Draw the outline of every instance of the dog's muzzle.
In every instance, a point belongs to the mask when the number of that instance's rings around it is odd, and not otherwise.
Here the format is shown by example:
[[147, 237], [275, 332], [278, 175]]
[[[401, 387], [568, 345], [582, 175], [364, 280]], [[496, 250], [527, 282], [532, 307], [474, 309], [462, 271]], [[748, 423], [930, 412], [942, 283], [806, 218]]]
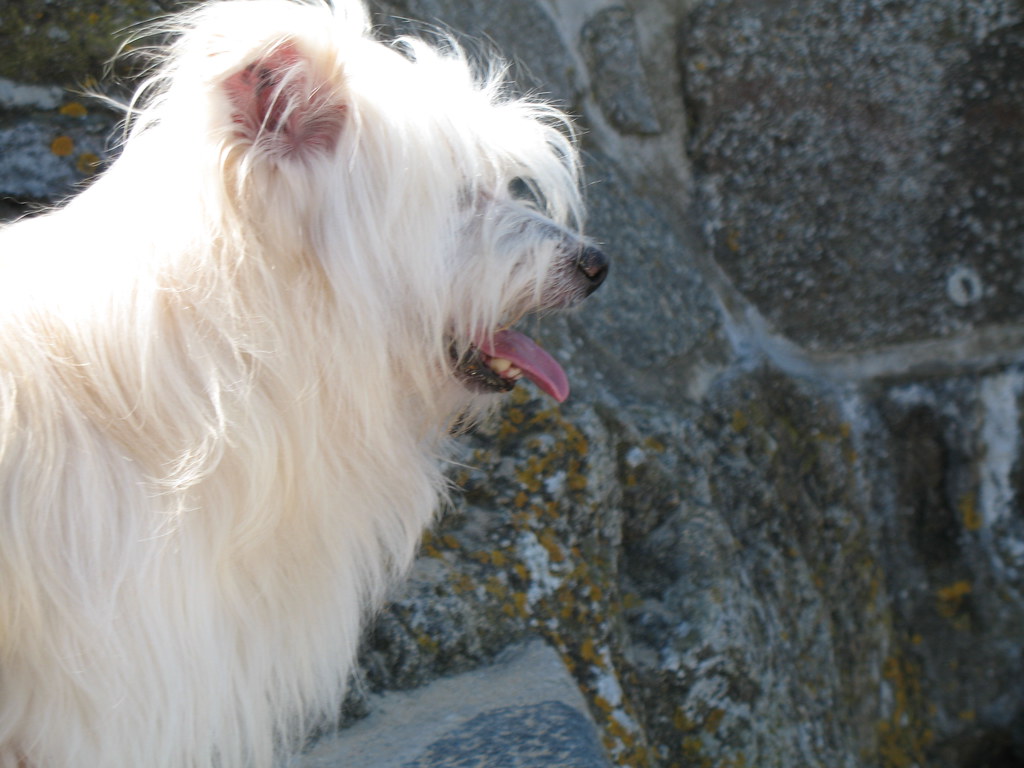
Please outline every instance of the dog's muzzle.
[[[456, 370], [464, 385], [474, 390], [484, 392], [507, 392], [513, 389], [520, 378], [525, 377], [561, 403], [569, 394], [568, 377], [558, 362], [530, 338], [514, 330], [506, 329], [495, 332], [488, 338], [478, 340], [460, 357], [453, 346], [452, 352]], [[592, 294], [606, 279], [609, 269], [608, 259], [602, 251], [592, 246], [585, 246], [576, 255], [572, 277], [575, 297], [563, 305], [567, 307]]]

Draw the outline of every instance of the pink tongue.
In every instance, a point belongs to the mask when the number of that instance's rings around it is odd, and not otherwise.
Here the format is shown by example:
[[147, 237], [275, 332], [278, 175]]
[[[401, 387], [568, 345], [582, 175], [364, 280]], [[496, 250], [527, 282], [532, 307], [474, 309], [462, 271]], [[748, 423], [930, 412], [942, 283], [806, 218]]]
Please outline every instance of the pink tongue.
[[569, 383], [566, 373], [553, 357], [530, 338], [516, 331], [505, 330], [495, 333], [491, 340], [482, 342], [479, 346], [482, 351], [491, 357], [507, 359], [515, 366], [521, 369], [524, 375], [541, 389], [559, 402], [563, 402], [569, 394]]

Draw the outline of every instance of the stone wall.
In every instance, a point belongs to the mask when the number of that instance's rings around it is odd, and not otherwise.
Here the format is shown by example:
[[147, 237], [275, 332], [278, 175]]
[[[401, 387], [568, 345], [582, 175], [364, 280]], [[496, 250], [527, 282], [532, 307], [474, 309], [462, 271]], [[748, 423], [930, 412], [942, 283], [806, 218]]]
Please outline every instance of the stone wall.
[[[575, 393], [563, 408], [522, 387], [499, 419], [463, 439], [452, 475], [463, 489], [427, 540], [412, 577], [366, 639], [362, 672], [369, 690], [408, 687], [484, 663], [511, 643], [538, 634], [559, 649], [585, 693], [618, 766], [856, 766], [963, 768], [1024, 766], [1024, 462], [1020, 453], [1024, 385], [1024, 7], [1016, 0], [797, 0], [785, 4], [758, 0], [380, 0], [374, 12], [388, 34], [440, 22], [511, 55], [522, 87], [547, 93], [581, 116], [592, 214], [589, 230], [614, 259], [612, 279], [582, 312], [542, 325], [547, 346], [567, 361]], [[86, 15], [73, 3], [11, 0], [0, 11], [0, 189], [9, 209], [59, 197], [106, 160], [111, 116], [63, 90], [98, 75], [114, 28], [157, 11], [160, 3], [96, 2]]]

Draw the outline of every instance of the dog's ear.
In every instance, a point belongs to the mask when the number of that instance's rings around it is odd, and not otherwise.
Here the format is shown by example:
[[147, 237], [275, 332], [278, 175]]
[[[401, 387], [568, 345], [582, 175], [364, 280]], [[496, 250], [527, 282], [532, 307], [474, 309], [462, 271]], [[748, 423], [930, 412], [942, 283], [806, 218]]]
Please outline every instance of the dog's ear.
[[278, 157], [300, 156], [312, 151], [329, 152], [333, 150], [343, 129], [347, 108], [343, 85], [338, 73], [324, 74], [293, 43], [283, 43], [227, 79], [225, 86], [232, 108], [232, 119], [236, 135], [259, 150]]

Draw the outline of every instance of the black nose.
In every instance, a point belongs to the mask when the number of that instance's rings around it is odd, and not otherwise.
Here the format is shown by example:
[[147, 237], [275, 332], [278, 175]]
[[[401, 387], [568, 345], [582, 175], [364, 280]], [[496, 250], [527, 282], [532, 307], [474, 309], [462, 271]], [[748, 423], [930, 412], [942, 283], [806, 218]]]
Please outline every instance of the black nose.
[[607, 276], [609, 268], [608, 260], [602, 251], [592, 246], [588, 246], [582, 250], [577, 260], [577, 268], [587, 279], [587, 290], [588, 294], [596, 290], [604, 281]]

